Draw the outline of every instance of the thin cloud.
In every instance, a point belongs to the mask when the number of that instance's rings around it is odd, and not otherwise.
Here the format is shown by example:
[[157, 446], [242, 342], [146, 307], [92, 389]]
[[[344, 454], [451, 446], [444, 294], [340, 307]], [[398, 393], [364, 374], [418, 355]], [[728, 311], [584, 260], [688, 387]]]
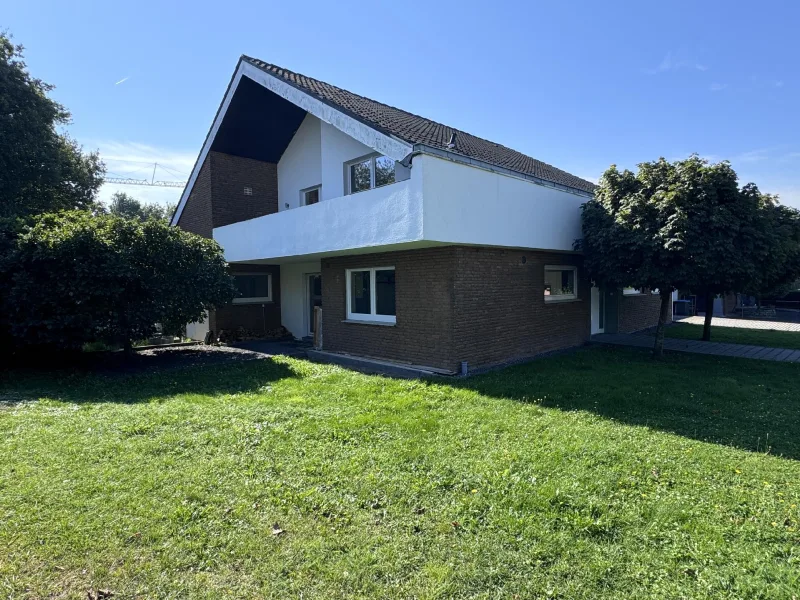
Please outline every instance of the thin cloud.
[[680, 69], [691, 69], [704, 72], [710, 68], [708, 66], [688, 57], [685, 52], [680, 52], [675, 55], [669, 50], [657, 67], [650, 69], [645, 69], [645, 72], [652, 75]]
[[731, 159], [731, 163], [748, 163], [759, 162], [769, 159], [769, 153], [768, 149], [758, 149], [756, 150], [750, 151], [738, 154]]
[[724, 90], [724, 89], [728, 88], [728, 84], [724, 84], [715, 82], [709, 86], [709, 90], [713, 92], [716, 92]]
[[[149, 180], [153, 177], [154, 164], [158, 163], [155, 173], [155, 180], [185, 182], [189, 177], [197, 156], [196, 152], [187, 150], [179, 150], [154, 146], [137, 142], [105, 140], [95, 140], [89, 145], [97, 147], [101, 158], [105, 164], [108, 177], [116, 177]], [[114, 192], [123, 191], [145, 202], [178, 202], [183, 188], [163, 188], [104, 183], [99, 192], [99, 198], [106, 202]]]
[[115, 83], [114, 85], [119, 85], [123, 83], [129, 79], [131, 77], [127, 76], [123, 78]]
[[774, 82], [774, 86], [778, 88], [782, 88], [784, 85], [784, 81], [780, 80], [778, 80]]

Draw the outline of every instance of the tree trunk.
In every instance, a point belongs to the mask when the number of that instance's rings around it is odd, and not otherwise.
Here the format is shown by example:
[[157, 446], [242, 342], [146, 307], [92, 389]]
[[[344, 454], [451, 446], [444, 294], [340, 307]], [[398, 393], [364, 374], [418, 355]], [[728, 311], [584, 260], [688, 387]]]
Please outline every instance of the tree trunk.
[[671, 295], [671, 290], [666, 286], [661, 286], [660, 291], [661, 303], [653, 350], [653, 354], [655, 358], [660, 359], [663, 355], [664, 331], [665, 324], [670, 317]]
[[715, 294], [709, 290], [706, 294], [705, 301], [705, 315], [703, 332], [702, 337], [703, 341], [711, 341], [711, 325], [713, 313]]
[[126, 339], [124, 342], [123, 349], [124, 355], [126, 359], [130, 359], [133, 355], [133, 348], [132, 343], [130, 339]]

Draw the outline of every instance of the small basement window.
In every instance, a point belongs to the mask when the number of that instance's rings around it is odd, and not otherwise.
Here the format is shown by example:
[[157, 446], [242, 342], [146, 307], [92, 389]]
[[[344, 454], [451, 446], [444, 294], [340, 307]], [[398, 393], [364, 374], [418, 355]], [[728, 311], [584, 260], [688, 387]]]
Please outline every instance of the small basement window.
[[396, 179], [395, 168], [395, 160], [379, 155], [372, 155], [345, 164], [347, 184], [347, 193], [352, 194], [394, 183]]
[[550, 302], [564, 300], [572, 300], [577, 298], [577, 268], [573, 266], [545, 266], [544, 298], [546, 302]]
[[301, 190], [301, 205], [306, 206], [318, 203], [320, 198], [321, 185], [317, 185], [303, 190]]
[[347, 320], [384, 322], [392, 324], [396, 323], [395, 280], [395, 267], [378, 267], [374, 268], [350, 269], [346, 270], [346, 284]]
[[252, 196], [253, 194], [253, 192], [252, 187], [244, 187], [244, 192], [243, 190], [244, 195], [248, 196]]
[[271, 302], [272, 298], [271, 274], [267, 273], [235, 273], [234, 278], [238, 293], [233, 300], [233, 304], [241, 304]]

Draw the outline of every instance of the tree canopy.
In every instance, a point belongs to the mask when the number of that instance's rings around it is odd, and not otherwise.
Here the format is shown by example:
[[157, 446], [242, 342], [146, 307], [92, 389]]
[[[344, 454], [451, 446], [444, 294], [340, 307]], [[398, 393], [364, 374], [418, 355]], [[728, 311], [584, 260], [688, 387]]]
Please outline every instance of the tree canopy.
[[152, 219], [164, 220], [169, 221], [176, 208], [177, 204], [173, 204], [165, 203], [161, 204], [155, 203], [144, 203], [124, 192], [115, 192], [112, 196], [107, 210], [112, 215], [127, 218], [137, 219], [141, 221]]
[[10, 283], [3, 310], [9, 321], [12, 337], [23, 345], [78, 348], [86, 342], [97, 341], [125, 345], [153, 334], [157, 323], [170, 327], [201, 320], [206, 311], [231, 301], [236, 291], [220, 247], [215, 242], [170, 226], [164, 221], [151, 219], [143, 222], [107, 215], [93, 215], [86, 210], [40, 215], [16, 240], [11, 260], [6, 263], [5, 279]]
[[47, 96], [53, 87], [28, 74], [23, 58], [23, 46], [14, 45], [8, 36], [0, 33], [0, 217], [24, 216], [58, 210], [86, 208], [93, 205], [96, 193], [102, 182], [104, 169], [97, 153], [84, 154], [78, 144], [65, 133], [59, 133], [58, 127], [69, 123], [70, 113], [62, 106]]
[[[662, 310], [656, 337], [655, 352], [660, 355], [663, 345], [663, 325], [669, 315], [669, 294], [676, 288], [703, 291], [712, 302], [715, 294], [767, 285], [768, 281], [796, 279], [795, 263], [800, 246], [786, 235], [796, 224], [797, 211], [778, 206], [774, 197], [761, 193], [753, 183], [739, 189], [736, 173], [727, 161], [713, 164], [693, 154], [688, 159], [671, 162], [664, 159], [640, 164], [636, 173], [611, 166], [604, 174], [593, 199], [584, 205], [582, 215], [583, 237], [577, 244], [583, 251], [588, 272], [595, 281], [605, 286], [659, 289], [662, 299]], [[704, 337], [709, 338], [711, 310], [707, 308], [707, 324]]]

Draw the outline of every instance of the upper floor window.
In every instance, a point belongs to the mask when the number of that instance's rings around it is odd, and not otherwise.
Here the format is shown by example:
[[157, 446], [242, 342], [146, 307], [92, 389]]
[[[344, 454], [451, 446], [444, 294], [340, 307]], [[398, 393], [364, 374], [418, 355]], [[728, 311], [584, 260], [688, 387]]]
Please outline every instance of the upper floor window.
[[232, 303], [241, 304], [267, 302], [272, 302], [272, 295], [271, 274], [267, 273], [235, 273], [234, 278], [238, 293], [234, 299]]
[[546, 302], [562, 300], [573, 300], [577, 298], [577, 268], [573, 266], [546, 266], [545, 271], [544, 294]]
[[395, 182], [395, 160], [379, 155], [373, 155], [346, 163], [347, 193], [351, 194], [393, 183]]
[[301, 192], [301, 205], [305, 206], [315, 204], [319, 202], [320, 196], [321, 186], [317, 185], [303, 190]]

